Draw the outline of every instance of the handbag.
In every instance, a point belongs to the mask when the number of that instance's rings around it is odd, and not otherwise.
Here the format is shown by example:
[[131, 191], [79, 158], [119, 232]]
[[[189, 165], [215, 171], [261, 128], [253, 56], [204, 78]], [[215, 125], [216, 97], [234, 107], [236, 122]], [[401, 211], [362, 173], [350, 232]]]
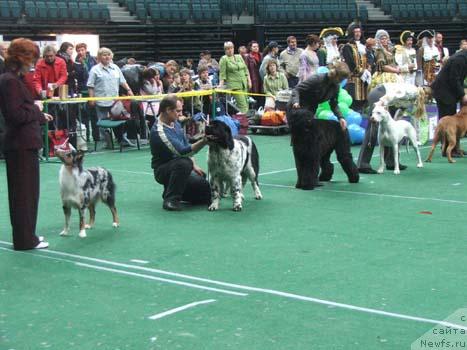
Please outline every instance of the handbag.
[[[110, 119], [113, 120], [127, 120], [131, 119], [131, 115], [128, 111], [122, 100], [116, 100], [112, 105], [110, 111]], [[124, 102], [128, 102], [131, 104], [131, 100], [127, 100]]]

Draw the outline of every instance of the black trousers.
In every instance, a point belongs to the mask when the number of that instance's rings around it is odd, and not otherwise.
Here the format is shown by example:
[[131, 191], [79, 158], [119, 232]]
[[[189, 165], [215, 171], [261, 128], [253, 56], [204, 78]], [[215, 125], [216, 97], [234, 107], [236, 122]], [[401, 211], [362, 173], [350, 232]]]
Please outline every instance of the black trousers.
[[457, 103], [451, 104], [446, 104], [438, 100], [437, 101], [438, 115], [439, 119], [440, 119], [445, 116], [450, 116], [456, 114], [457, 110]]
[[[361, 146], [359, 156], [357, 163], [357, 168], [371, 168], [370, 164], [373, 152], [377, 142], [377, 139], [379, 124], [369, 121], [365, 133], [364, 139]], [[371, 90], [368, 96], [368, 118], [371, 116], [375, 103], [379, 101], [379, 99], [385, 95], [386, 91], [384, 87], [381, 85]], [[394, 160], [393, 149], [389, 147], [384, 147], [384, 158], [386, 166], [394, 166]], [[388, 108], [392, 116], [396, 112], [391, 108]]]
[[209, 183], [206, 179], [193, 172], [193, 163], [190, 158], [182, 157], [172, 160], [158, 167], [154, 171], [156, 181], [164, 186], [163, 199], [166, 200], [181, 200], [189, 202], [193, 204], [211, 204], [211, 192]]
[[40, 189], [39, 184], [39, 163], [37, 150], [19, 150], [17, 151], [8, 151], [5, 153], [6, 159], [6, 164], [10, 215], [10, 219], [12, 227], [13, 241], [14, 250], [21, 250], [32, 249], [40, 242], [36, 234], [36, 227]]

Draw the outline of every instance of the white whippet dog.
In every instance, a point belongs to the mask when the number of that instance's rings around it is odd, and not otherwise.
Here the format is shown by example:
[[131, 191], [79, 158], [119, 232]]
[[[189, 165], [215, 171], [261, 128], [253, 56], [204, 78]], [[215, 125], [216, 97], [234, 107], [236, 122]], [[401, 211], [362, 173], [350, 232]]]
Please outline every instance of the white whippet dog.
[[384, 102], [385, 101], [380, 101], [375, 104], [371, 117], [371, 120], [379, 123], [378, 139], [380, 148], [380, 165], [377, 171], [379, 174], [383, 173], [385, 167], [384, 158], [384, 146], [392, 147], [394, 152], [394, 174], [400, 174], [399, 163], [399, 144], [404, 137], [407, 137], [410, 141], [416, 152], [418, 161], [417, 167], [422, 169], [423, 165], [417, 143], [416, 130], [407, 120], [394, 120], [391, 116]]

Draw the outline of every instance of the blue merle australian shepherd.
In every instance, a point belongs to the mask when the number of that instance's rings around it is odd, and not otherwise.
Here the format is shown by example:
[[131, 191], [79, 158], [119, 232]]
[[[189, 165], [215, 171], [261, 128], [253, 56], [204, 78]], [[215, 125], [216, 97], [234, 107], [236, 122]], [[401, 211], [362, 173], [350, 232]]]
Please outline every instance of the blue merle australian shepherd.
[[[80, 226], [79, 237], [83, 238], [86, 237], [86, 229], [90, 228], [94, 225], [95, 219], [95, 206], [100, 199], [110, 208], [113, 218], [113, 227], [119, 227], [119, 221], [115, 204], [115, 185], [111, 173], [104, 168], [98, 167], [83, 169], [83, 161], [84, 153], [81, 151], [76, 151], [70, 144], [68, 148], [57, 148], [55, 153], [63, 163], [60, 169], [59, 175], [59, 179], [62, 203], [65, 216], [65, 225], [63, 230], [60, 235], [65, 236], [69, 234], [70, 217], [72, 208], [76, 208], [79, 212]], [[89, 208], [90, 217], [89, 224], [85, 224], [85, 209]]]
[[208, 141], [209, 148], [208, 155], [208, 164], [210, 176], [210, 182], [212, 194], [212, 202], [208, 209], [213, 211], [218, 209], [221, 195], [227, 187], [230, 189], [233, 202], [233, 210], [238, 211], [242, 210], [243, 188], [248, 178], [252, 185], [257, 200], [262, 199], [262, 195], [258, 185], [259, 161], [259, 156], [256, 146], [250, 138], [245, 136], [239, 136], [233, 137], [230, 127], [223, 122], [213, 120], [206, 127], [206, 134]]

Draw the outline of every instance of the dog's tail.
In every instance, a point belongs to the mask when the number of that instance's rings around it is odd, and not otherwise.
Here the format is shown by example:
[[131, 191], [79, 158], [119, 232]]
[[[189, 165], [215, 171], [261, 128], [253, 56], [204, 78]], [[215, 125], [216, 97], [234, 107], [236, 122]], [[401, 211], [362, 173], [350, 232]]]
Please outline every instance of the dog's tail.
[[116, 190], [116, 186], [114, 180], [113, 182], [113, 178], [112, 173], [108, 172], [108, 180], [107, 182], [105, 191], [107, 195], [105, 199], [104, 197], [103, 200], [110, 208], [114, 208], [115, 206], [116, 195], [115, 197]]
[[252, 141], [251, 157], [251, 161], [253, 168], [255, 172], [255, 179], [256, 183], [258, 183], [259, 167], [259, 154], [256, 147], [255, 143]]

